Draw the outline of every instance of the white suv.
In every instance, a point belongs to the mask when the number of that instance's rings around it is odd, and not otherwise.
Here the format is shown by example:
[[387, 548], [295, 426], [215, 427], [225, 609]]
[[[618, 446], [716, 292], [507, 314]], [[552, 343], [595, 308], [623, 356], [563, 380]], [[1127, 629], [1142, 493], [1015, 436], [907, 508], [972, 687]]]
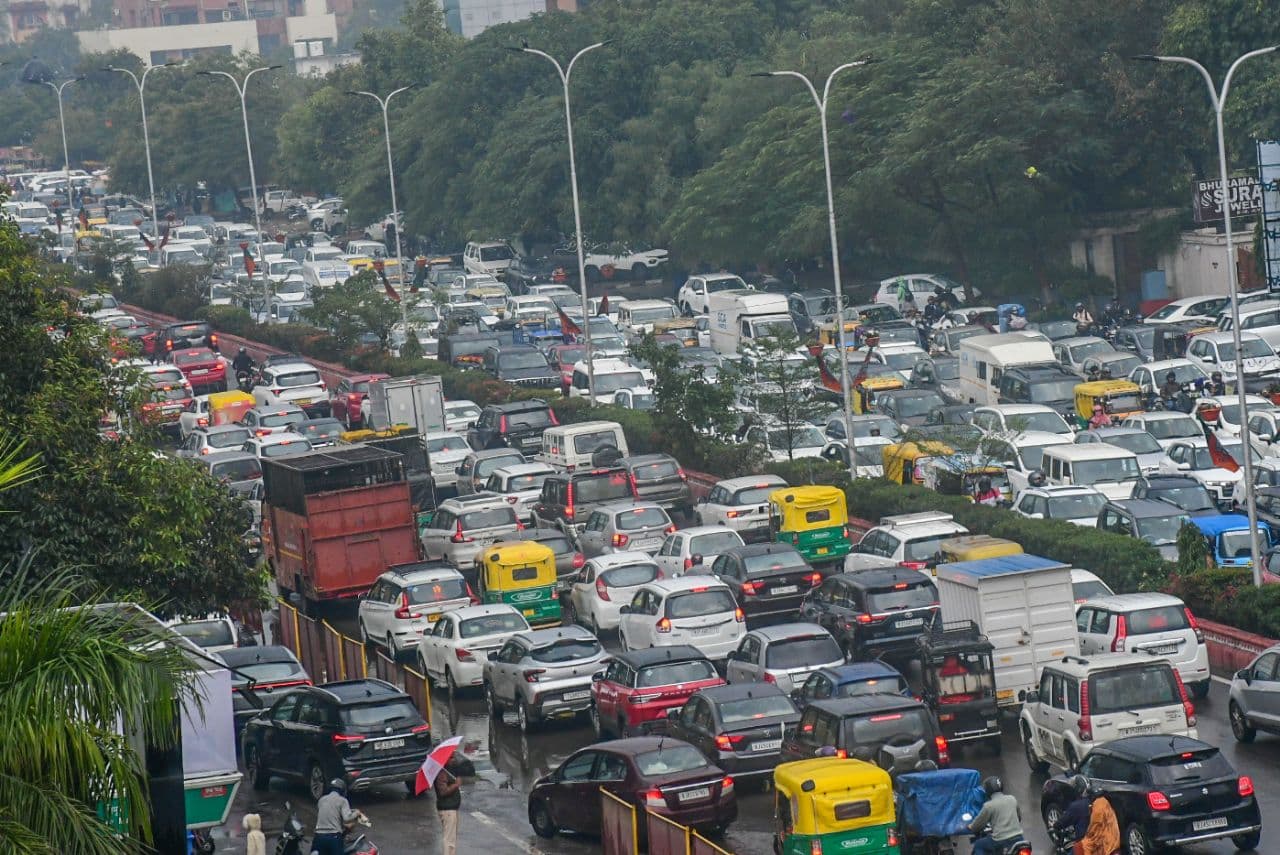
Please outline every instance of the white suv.
[[500, 276], [510, 267], [515, 257], [515, 253], [509, 244], [504, 241], [492, 241], [490, 242], [471, 242], [466, 245], [463, 255], [463, 266], [468, 273], [485, 274]]
[[737, 531], [745, 541], [767, 540], [769, 536], [769, 516], [768, 497], [774, 491], [788, 486], [785, 480], [775, 475], [757, 475], [723, 480], [716, 483], [704, 499], [693, 507], [697, 526], [723, 526]]
[[678, 292], [677, 301], [680, 310], [686, 314], [701, 314], [708, 312], [708, 294], [728, 290], [749, 289], [750, 287], [738, 276], [726, 273], [700, 274], [689, 277]]
[[504, 496], [483, 492], [448, 499], [441, 503], [421, 533], [423, 551], [428, 560], [440, 560], [460, 570], [472, 570], [476, 567], [478, 554], [490, 545], [523, 528], [514, 509]]
[[922, 512], [882, 517], [880, 525], [867, 531], [845, 560], [844, 572], [873, 567], [884, 567], [888, 561], [904, 567], [924, 571], [933, 563], [943, 540], [954, 536], [968, 533], [968, 529], [955, 521], [951, 515], [941, 512]]
[[253, 389], [253, 394], [257, 407], [288, 403], [301, 407], [309, 413], [320, 403], [324, 403], [324, 415], [328, 416], [328, 397], [326, 393], [326, 385], [318, 369], [303, 360], [272, 365], [262, 369]]
[[619, 635], [623, 650], [630, 650], [685, 644], [692, 645], [711, 660], [727, 661], [728, 654], [737, 648], [746, 631], [744, 613], [738, 606], [731, 591], [726, 585], [706, 576], [688, 576], [675, 579], [660, 579], [640, 586], [629, 604], [621, 608]]
[[1019, 727], [1027, 760], [1033, 772], [1043, 773], [1050, 764], [1073, 771], [1092, 748], [1113, 740], [1138, 735], [1180, 735], [1197, 738], [1195, 710], [1175, 669], [1163, 658], [1140, 654], [1105, 654], [1087, 657], [1069, 656], [1048, 664], [1042, 670], [1038, 690], [1024, 693]]
[[366, 644], [371, 641], [383, 645], [392, 656], [417, 648], [420, 639], [445, 612], [472, 605], [472, 598], [466, 582], [458, 571], [451, 568], [423, 563], [395, 566], [381, 575], [359, 602], [357, 617], [361, 640]]
[[1137, 593], [1092, 599], [1080, 605], [1077, 615], [1077, 628], [1082, 655], [1110, 652], [1131, 652], [1163, 657], [1173, 664], [1183, 682], [1201, 699], [1207, 696], [1210, 688], [1210, 669], [1202, 632], [1189, 608], [1177, 597], [1159, 593]]

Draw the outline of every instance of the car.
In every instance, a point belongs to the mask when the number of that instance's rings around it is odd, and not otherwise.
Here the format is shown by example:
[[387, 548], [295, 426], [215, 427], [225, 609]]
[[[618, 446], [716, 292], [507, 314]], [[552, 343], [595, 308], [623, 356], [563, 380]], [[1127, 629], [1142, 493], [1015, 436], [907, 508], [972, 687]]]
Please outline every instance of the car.
[[530, 456], [541, 450], [542, 433], [545, 428], [558, 425], [559, 421], [547, 403], [541, 398], [488, 405], [481, 411], [473, 426], [467, 429], [467, 438], [471, 447], [479, 451], [494, 449], [513, 449]]
[[503, 496], [482, 492], [448, 499], [441, 502], [421, 532], [423, 555], [429, 561], [440, 561], [467, 574], [468, 582], [476, 581], [477, 556], [488, 546], [519, 530], [522, 526], [514, 509]]
[[[1220, 507], [1229, 507], [1234, 499], [1237, 491], [1241, 489], [1243, 476], [1241, 470], [1220, 465], [1214, 460], [1206, 438], [1202, 436], [1188, 440], [1179, 440], [1170, 444], [1158, 470], [1160, 474], [1169, 475], [1184, 474], [1200, 482], [1210, 493]], [[1241, 452], [1240, 441], [1221, 440], [1219, 445], [1238, 462]]]
[[737, 818], [738, 809], [733, 779], [690, 744], [666, 737], [645, 736], [599, 743], [574, 752], [553, 771], [535, 780], [528, 796], [528, 813], [532, 828], [538, 836], [550, 839], [563, 830], [599, 836], [602, 831], [601, 788], [639, 812], [650, 811], [681, 825], [698, 827], [705, 831], [722, 832]]
[[651, 556], [642, 552], [616, 552], [586, 561], [582, 569], [571, 579], [568, 600], [574, 620], [597, 634], [605, 630], [618, 630], [622, 606], [629, 604], [640, 586], [664, 577], [664, 573]]
[[1041, 671], [1037, 690], [1022, 692], [1019, 727], [1028, 764], [1036, 773], [1043, 773], [1049, 765], [1076, 771], [1085, 755], [1112, 740], [1139, 734], [1197, 736], [1195, 710], [1169, 661], [1139, 653], [1104, 653], [1087, 657], [1071, 656], [1046, 663]]
[[[1201, 406], [1205, 405], [1218, 408], [1217, 422], [1213, 426], [1220, 439], [1239, 438], [1241, 431], [1239, 420], [1239, 401], [1236, 394], [1220, 396], [1202, 395], [1198, 402]], [[1246, 398], [1246, 425], [1251, 417], [1260, 413], [1273, 411], [1278, 407], [1271, 399], [1260, 395], [1248, 394]], [[1275, 453], [1263, 445], [1260, 453], [1253, 456], [1264, 458]]]
[[481, 413], [481, 408], [473, 401], [462, 399], [445, 401], [443, 407], [446, 430], [457, 433], [465, 433], [467, 429], [473, 425]]
[[483, 667], [490, 653], [498, 650], [512, 636], [530, 629], [525, 617], [515, 608], [506, 604], [465, 605], [444, 613], [417, 640], [416, 660], [421, 673], [438, 684], [446, 686], [452, 695], [463, 689], [483, 686]]
[[872, 694], [885, 694], [915, 697], [912, 688], [901, 672], [881, 660], [864, 661], [830, 666], [825, 666], [809, 673], [804, 682], [792, 690], [791, 696], [801, 710], [815, 701]]
[[393, 658], [416, 648], [421, 637], [438, 621], [445, 612], [471, 605], [474, 599], [462, 575], [453, 568], [427, 562], [420, 562], [393, 566], [380, 576], [360, 599], [357, 610], [357, 623], [361, 641], [367, 645], [371, 642], [383, 645]]
[[657, 398], [653, 390], [647, 387], [631, 389], [621, 389], [615, 392], [613, 405], [623, 409], [650, 411], [655, 410], [657, 403]]
[[1152, 474], [1140, 479], [1134, 491], [1134, 499], [1153, 499], [1169, 503], [1193, 517], [1204, 516], [1215, 516], [1221, 513], [1214, 497], [1200, 481], [1184, 474], [1172, 475]]
[[496, 722], [504, 722], [503, 713], [509, 709], [515, 712], [519, 730], [526, 731], [549, 719], [569, 718], [588, 712], [592, 704], [592, 685], [595, 675], [603, 671], [611, 658], [595, 636], [580, 626], [565, 626], [518, 633], [510, 637], [496, 653], [490, 653], [483, 667], [483, 684], [490, 717]]
[[1158, 471], [1159, 465], [1165, 454], [1165, 450], [1153, 436], [1142, 429], [1134, 427], [1115, 426], [1089, 429], [1078, 433], [1075, 439], [1076, 444], [1105, 443], [1132, 452], [1137, 456], [1139, 467], [1144, 474], [1152, 474]]
[[188, 385], [153, 384], [148, 388], [144, 387], [147, 399], [141, 404], [139, 416], [142, 422], [167, 434], [180, 435], [180, 419], [182, 414], [191, 404], [192, 396]]
[[[1238, 372], [1233, 332], [1212, 332], [1195, 336], [1189, 342], [1186, 354], [1187, 359], [1198, 364], [1205, 373], [1220, 372], [1225, 382], [1234, 386]], [[1243, 371], [1245, 388], [1248, 392], [1260, 393], [1280, 376], [1280, 360], [1271, 344], [1255, 333], [1239, 331], [1243, 356]]]
[[158, 350], [167, 355], [173, 351], [188, 348], [208, 348], [214, 351], [218, 351], [218, 336], [209, 323], [204, 321], [186, 321], [172, 323], [162, 328], [158, 337]]
[[268, 708], [246, 721], [240, 737], [247, 778], [256, 790], [266, 790], [273, 775], [301, 782], [315, 801], [327, 793], [329, 780], [341, 777], [350, 792], [361, 792], [383, 783], [403, 783], [411, 794], [415, 792], [415, 778], [431, 747], [431, 728], [405, 692], [380, 679], [359, 679], [292, 688]]
[[875, 405], [880, 412], [894, 420], [905, 430], [925, 424], [929, 413], [935, 409], [946, 406], [944, 398], [937, 391], [917, 389], [902, 389], [877, 393], [875, 397]]
[[549, 364], [560, 373], [560, 389], [563, 395], [567, 397], [572, 383], [574, 365], [584, 360], [586, 355], [585, 345], [579, 344], [555, 344], [547, 349], [547, 356]]
[[779, 762], [783, 732], [798, 723], [800, 716], [794, 704], [782, 690], [768, 682], [717, 686], [698, 690], [688, 698], [681, 709], [668, 712], [668, 732], [671, 737], [691, 744], [720, 768], [737, 777], [768, 775]]
[[253, 407], [245, 412], [241, 424], [255, 436], [260, 437], [289, 432], [296, 433], [298, 428], [307, 420], [307, 414], [299, 407], [292, 404], [277, 404], [279, 405]]
[[556, 388], [560, 385], [560, 374], [549, 365], [546, 355], [542, 351], [532, 345], [504, 345], [488, 347], [483, 356], [482, 369], [496, 379], [519, 387]]
[[691, 513], [691, 498], [687, 475], [678, 460], [667, 454], [654, 453], [625, 457], [619, 462], [627, 471], [635, 494], [638, 499], [657, 503], [671, 514], [678, 513], [686, 517]]
[[310, 441], [300, 434], [291, 432], [284, 432], [261, 436], [252, 436], [244, 442], [241, 450], [260, 459], [287, 457], [304, 454], [312, 450]]
[[589, 558], [617, 551], [638, 551], [653, 554], [660, 549], [666, 535], [676, 530], [665, 510], [656, 503], [633, 500], [599, 505], [592, 510], [577, 540], [579, 549]]
[[900, 695], [875, 693], [813, 702], [803, 710], [799, 723], [784, 736], [781, 758], [784, 762], [815, 757], [822, 748], [829, 746], [836, 749], [837, 755], [869, 762], [891, 771], [913, 771], [919, 762], [928, 760], [943, 768], [950, 764], [950, 748], [932, 712], [922, 701]]
[[240, 425], [231, 424], [209, 427], [199, 427], [191, 431], [174, 455], [181, 458], [193, 458], [220, 452], [240, 449], [251, 435], [249, 429]]
[[210, 415], [208, 394], [201, 394], [192, 398], [187, 402], [178, 418], [179, 435], [182, 439], [186, 439], [192, 431], [199, 427], [209, 426]]
[[[848, 416], [848, 427], [852, 430], [855, 440], [870, 437], [883, 437], [895, 441], [899, 440], [903, 434], [902, 429], [896, 421], [881, 414], [865, 414]], [[825, 420], [823, 425], [824, 435], [833, 440], [844, 440], [846, 431], [846, 419], [837, 412]]]
[[1277, 666], [1280, 662], [1280, 645], [1273, 645], [1255, 657], [1248, 666], [1235, 672], [1229, 690], [1228, 716], [1234, 738], [1241, 743], [1253, 743], [1258, 731], [1274, 733], [1280, 732], [1280, 677], [1277, 673]]
[[726, 665], [726, 678], [729, 683], [771, 683], [787, 693], [804, 683], [810, 673], [823, 668], [842, 665], [845, 660], [841, 647], [824, 628], [812, 623], [795, 622], [778, 624], [751, 630], [743, 638], [737, 650], [730, 653]]
[[514, 506], [522, 523], [532, 524], [532, 506], [540, 496], [543, 482], [556, 471], [546, 464], [534, 462], [501, 467], [491, 472], [485, 486], [485, 492], [506, 496], [508, 502]]
[[[1238, 850], [1253, 851], [1261, 842], [1262, 818], [1252, 780], [1236, 771], [1217, 747], [1191, 737], [1150, 735], [1121, 738], [1091, 751], [1081, 764], [1080, 773], [1104, 794], [1115, 812], [1125, 853], [1149, 853], [1165, 847], [1229, 839]], [[1040, 797], [1042, 816], [1047, 824], [1056, 823], [1074, 797], [1068, 776], [1057, 776], [1044, 782]]]
[[496, 469], [506, 466], [522, 464], [528, 462], [527, 458], [518, 450], [507, 448], [472, 451], [466, 455], [456, 469], [456, 489], [459, 496], [464, 496], [482, 491], [489, 475]]
[[695, 691], [725, 684], [712, 663], [698, 650], [687, 644], [619, 653], [592, 685], [593, 703], [590, 716], [597, 740], [613, 737], [625, 738], [655, 732], [667, 732], [669, 710], [678, 710]]
[[558, 528], [576, 542], [591, 512], [601, 505], [634, 499], [634, 494], [626, 469], [619, 466], [575, 470], [571, 472], [556, 472], [544, 481], [541, 495], [533, 507], [533, 521], [537, 528]]
[[206, 467], [210, 476], [226, 484], [229, 489], [237, 493], [245, 493], [261, 482], [262, 477], [261, 460], [253, 454], [249, 454], [237, 449], [232, 451], [220, 451], [199, 457], [198, 462]]
[[473, 241], [466, 244], [463, 254], [463, 266], [468, 273], [485, 274], [490, 277], [501, 275], [510, 267], [517, 255], [507, 241], [495, 241], [481, 242]]
[[1151, 435], [1166, 452], [1176, 442], [1204, 438], [1204, 428], [1196, 418], [1180, 412], [1156, 411], [1129, 416], [1122, 420], [1121, 426], [1144, 431]]
[[696, 576], [688, 576], [675, 579], [658, 579], [640, 586], [629, 603], [620, 609], [619, 638], [624, 651], [686, 643], [691, 644], [713, 660], [723, 660], [736, 648], [745, 632], [745, 613], [738, 606], [729, 588], [718, 581]]
[[234, 620], [225, 614], [218, 613], [196, 618], [178, 618], [166, 622], [166, 626], [207, 653], [219, 653], [237, 648], [243, 643], [252, 643], [252, 639], [247, 636], [242, 638], [240, 628]]
[[988, 434], [1006, 435], [1032, 431], [1071, 436], [1072, 430], [1061, 414], [1047, 406], [1038, 404], [1000, 404], [996, 405], [976, 407], [971, 420], [973, 424]]
[[227, 364], [221, 355], [206, 347], [193, 347], [172, 350], [169, 354], [169, 361], [179, 368], [196, 392], [219, 392], [227, 390]]
[[1135, 593], [1092, 599], [1080, 605], [1077, 611], [1077, 629], [1082, 656], [1106, 652], [1129, 652], [1166, 657], [1174, 665], [1181, 680], [1200, 700], [1208, 696], [1210, 685], [1210, 673], [1203, 633], [1190, 609], [1177, 597], [1160, 593]]
[[[642, 370], [628, 359], [619, 357], [606, 357], [599, 354], [593, 340], [593, 352], [592, 367], [594, 374], [594, 397], [597, 404], [604, 405], [613, 404], [615, 393], [623, 389], [647, 389], [646, 379]], [[592, 390], [590, 383], [592, 378], [588, 373], [586, 360], [574, 364], [570, 380], [569, 397], [574, 398], [591, 398]]]
[[745, 545], [731, 548], [719, 554], [706, 571], [728, 587], [748, 618], [791, 616], [797, 614], [804, 597], [823, 581], [823, 573], [813, 568], [791, 543], [772, 542]]
[[344, 429], [342, 424], [339, 420], [332, 418], [313, 418], [305, 421], [295, 426], [295, 431], [308, 438], [311, 442], [314, 449], [335, 446], [339, 441]]
[[864, 568], [879, 568], [895, 563], [908, 569], [923, 570], [935, 561], [941, 541], [949, 537], [968, 533], [968, 529], [956, 522], [951, 515], [943, 512], [927, 511], [883, 517], [876, 526], [867, 531], [845, 559], [844, 570], [848, 572]]
[[364, 422], [361, 405], [368, 395], [371, 384], [377, 381], [389, 379], [390, 375], [383, 373], [371, 373], [346, 376], [341, 378], [329, 400], [331, 416], [342, 422], [348, 431], [364, 427]]
[[1064, 520], [1078, 526], [1091, 528], [1097, 526], [1098, 514], [1107, 501], [1107, 497], [1094, 487], [1075, 485], [1047, 485], [1039, 487], [1028, 487], [1017, 494], [1012, 505], [1013, 512], [1030, 519], [1055, 519]]
[[727, 290], [748, 289], [749, 287], [740, 277], [727, 273], [691, 275], [678, 290], [677, 303], [681, 311], [687, 315], [705, 314], [708, 310], [708, 294]]
[[1137, 538], [1154, 546], [1164, 560], [1176, 562], [1178, 557], [1177, 541], [1182, 526], [1191, 522], [1190, 516], [1168, 503], [1149, 499], [1109, 500], [1098, 514], [1097, 529]]
[[540, 543], [554, 552], [557, 572], [557, 589], [560, 594], [567, 593], [572, 580], [585, 565], [585, 557], [565, 533], [557, 529], [526, 526], [504, 538], [508, 541], [530, 541]]
[[330, 415], [330, 403], [326, 391], [326, 385], [318, 369], [309, 363], [299, 360], [260, 367], [252, 393], [258, 406], [266, 406], [278, 404], [291, 404], [301, 407], [309, 417], [326, 417]]
[[447, 431], [427, 432], [425, 439], [430, 469], [437, 488], [454, 488], [459, 480], [458, 469], [462, 462], [472, 450], [463, 437], [455, 432]]
[[1208, 325], [1214, 324], [1220, 312], [1228, 306], [1231, 298], [1214, 296], [1192, 296], [1171, 301], [1145, 317], [1142, 323], [1154, 325], [1177, 323], [1187, 321], [1193, 321]]
[[671, 578], [689, 573], [694, 574], [707, 572], [719, 554], [729, 549], [745, 545], [743, 539], [736, 531], [720, 526], [696, 526], [669, 533], [655, 556], [655, 560], [663, 570], [664, 575]]
[[930, 577], [915, 570], [896, 567], [882, 567], [857, 570], [831, 576], [804, 598], [799, 610], [800, 619], [820, 625], [834, 636], [851, 661], [913, 654], [917, 636], [935, 620], [940, 610], [938, 591]]
[[1196, 363], [1182, 357], [1174, 359], [1151, 361], [1132, 370], [1127, 378], [1138, 385], [1144, 394], [1157, 394], [1164, 383], [1168, 374], [1173, 372], [1175, 381], [1180, 386], [1194, 388], [1199, 383], [1206, 383], [1210, 379], [1208, 374]]
[[748, 542], [763, 540], [770, 538], [768, 498], [773, 491], [788, 486], [786, 481], [777, 475], [763, 474], [722, 480], [714, 485], [703, 500], [694, 506], [694, 519], [697, 526], [722, 526], [735, 530]]
[[1043, 452], [1051, 446], [1074, 444], [1073, 435], [1040, 431], [1023, 431], [1010, 436], [989, 434], [980, 440], [979, 451], [989, 459], [997, 462], [1005, 468], [1008, 482], [1015, 493], [1028, 487], [1034, 475], [1043, 473]]
[[[275, 645], [232, 648], [221, 651], [218, 656], [230, 669], [234, 719], [237, 738], [246, 721], [273, 704], [287, 689], [312, 685], [312, 680], [289, 647]], [[251, 679], [254, 685], [246, 690]]]
[[1106, 340], [1096, 336], [1085, 335], [1062, 339], [1052, 343], [1054, 356], [1063, 367], [1083, 378], [1085, 377], [1084, 363], [1090, 357], [1113, 353], [1116, 349]]
[[1087, 357], [1082, 364], [1082, 369], [1085, 377], [1091, 377], [1096, 373], [1100, 379], [1124, 379], [1145, 362], [1142, 358], [1126, 350], [1116, 350], [1111, 352], [1104, 352]]
[[[899, 282], [905, 279], [917, 308], [922, 312], [929, 296], [933, 296], [939, 289], [949, 293], [951, 299], [959, 303], [967, 302], [964, 286], [952, 279], [940, 274], [926, 273], [914, 273], [895, 276], [881, 280], [872, 299], [876, 303], [898, 306], [899, 302], [897, 292]], [[976, 289], [970, 288], [970, 295], [976, 298], [981, 295]]]

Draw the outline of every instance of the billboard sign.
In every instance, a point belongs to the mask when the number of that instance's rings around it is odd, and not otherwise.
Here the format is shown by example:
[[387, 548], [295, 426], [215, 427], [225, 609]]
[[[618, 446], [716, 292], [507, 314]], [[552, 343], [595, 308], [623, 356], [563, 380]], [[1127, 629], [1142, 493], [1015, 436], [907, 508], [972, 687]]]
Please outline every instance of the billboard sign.
[[[1252, 176], [1235, 176], [1228, 179], [1231, 215], [1234, 220], [1241, 217], [1256, 215], [1262, 211], [1262, 188], [1257, 178]], [[1195, 181], [1193, 199], [1194, 219], [1197, 224], [1214, 222], [1223, 220], [1221, 180]]]

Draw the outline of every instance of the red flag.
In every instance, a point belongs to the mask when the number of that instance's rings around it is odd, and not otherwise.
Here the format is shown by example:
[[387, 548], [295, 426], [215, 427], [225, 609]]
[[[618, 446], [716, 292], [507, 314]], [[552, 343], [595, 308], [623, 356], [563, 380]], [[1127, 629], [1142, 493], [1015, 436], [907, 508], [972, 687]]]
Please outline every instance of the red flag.
[[79, 221], [82, 231], [89, 231], [89, 219], [86, 211], [82, 207], [79, 212]]
[[824, 388], [835, 393], [842, 393], [842, 386], [839, 378], [833, 376], [819, 353], [816, 356], [819, 368], [820, 380]]
[[167, 225], [161, 229], [161, 237], [160, 248], [164, 248], [168, 243], [170, 235], [170, 227]]
[[609, 306], [607, 293], [601, 297], [598, 307], [597, 315], [605, 316], [609, 314]]
[[248, 243], [240, 243], [242, 249], [244, 262], [244, 268], [250, 279], [256, 271], [256, 263], [248, 248]]
[[149, 251], [154, 251], [155, 247], [154, 247], [153, 243], [146, 233], [139, 230], [140, 235], [142, 240], [146, 246]]
[[558, 312], [562, 334], [575, 336], [582, 335], [582, 329], [579, 325], [566, 315], [562, 307]]
[[385, 263], [380, 259], [374, 259], [373, 266], [383, 284], [385, 292], [388, 298], [395, 302], [400, 302], [401, 298], [399, 294], [390, 283], [385, 273]]
[[1221, 468], [1233, 472], [1239, 471], [1240, 465], [1222, 445], [1218, 439], [1215, 432], [1208, 430], [1206, 432], [1208, 448], [1211, 460], [1215, 467]]

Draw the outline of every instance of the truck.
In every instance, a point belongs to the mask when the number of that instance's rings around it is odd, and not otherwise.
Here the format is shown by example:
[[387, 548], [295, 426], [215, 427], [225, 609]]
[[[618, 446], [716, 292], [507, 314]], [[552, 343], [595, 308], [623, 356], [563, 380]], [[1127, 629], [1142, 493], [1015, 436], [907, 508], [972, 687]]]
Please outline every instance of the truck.
[[374, 431], [385, 431], [396, 425], [408, 425], [421, 436], [445, 429], [442, 380], [439, 376], [417, 375], [372, 381], [369, 385], [369, 392], [362, 406], [363, 424]]
[[1019, 331], [1010, 333], [974, 336], [961, 341], [959, 347], [959, 384], [964, 401], [978, 406], [996, 404], [1000, 397], [1000, 383], [1005, 371], [1015, 366], [1038, 367], [1057, 365], [1050, 342], [1042, 334], [1028, 331]]
[[796, 334], [795, 323], [789, 312], [786, 296], [744, 289], [733, 289], [709, 293], [707, 299], [710, 322], [710, 340], [712, 349], [721, 355], [730, 356], [750, 351], [759, 340], [785, 332]]
[[320, 602], [353, 598], [365, 593], [389, 566], [419, 561], [420, 547], [410, 490], [402, 456], [387, 450], [358, 444], [335, 447], [298, 456], [263, 460], [262, 549], [281, 592], [298, 593], [306, 608]]
[[352, 270], [346, 262], [341, 260], [302, 261], [302, 276], [305, 283], [313, 292], [318, 290], [332, 287], [344, 283], [352, 274]]
[[992, 643], [997, 705], [1012, 708], [1019, 704], [1020, 693], [1037, 688], [1040, 669], [1048, 662], [1059, 661], [1065, 656], [1079, 656], [1079, 648], [1070, 565], [1027, 553], [980, 560], [938, 564], [935, 581], [942, 613], [948, 621], [971, 620]]

